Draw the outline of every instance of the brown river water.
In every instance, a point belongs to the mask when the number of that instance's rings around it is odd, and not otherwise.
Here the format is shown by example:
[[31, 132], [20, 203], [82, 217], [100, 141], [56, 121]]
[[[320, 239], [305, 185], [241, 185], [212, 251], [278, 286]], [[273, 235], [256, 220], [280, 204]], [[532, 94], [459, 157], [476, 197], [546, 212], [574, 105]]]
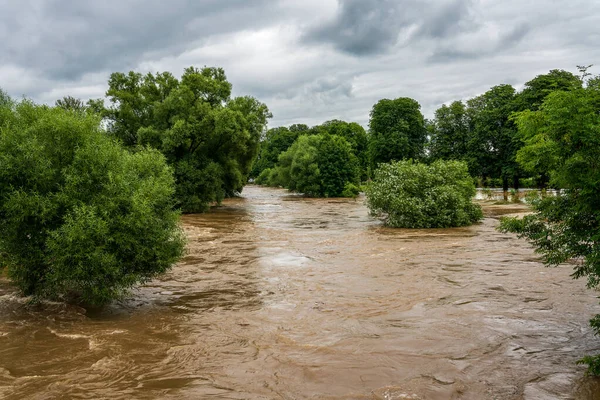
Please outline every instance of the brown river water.
[[231, 199], [208, 214], [184, 216], [183, 223], [189, 239], [188, 256], [166, 275], [134, 291], [130, 299], [97, 312], [59, 304], [27, 306], [6, 281], [0, 281], [0, 398], [7, 399], [522, 399], [600, 399], [600, 381], [583, 377], [584, 367], [574, 364], [582, 355], [600, 351], [600, 343], [588, 326], [588, 319], [600, 310], [596, 293], [570, 278], [571, 267], [544, 268], [526, 241], [496, 231], [498, 215], [526, 211], [525, 206], [484, 204], [486, 219], [473, 227], [441, 230], [387, 229], [369, 215], [362, 199], [303, 199], [281, 190], [247, 186], [241, 198]]

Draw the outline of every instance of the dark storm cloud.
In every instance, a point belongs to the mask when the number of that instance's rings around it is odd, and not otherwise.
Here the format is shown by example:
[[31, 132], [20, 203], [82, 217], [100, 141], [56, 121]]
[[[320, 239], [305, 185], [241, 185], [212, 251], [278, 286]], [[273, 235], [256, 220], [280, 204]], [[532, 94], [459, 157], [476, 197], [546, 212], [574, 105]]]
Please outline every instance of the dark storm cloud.
[[471, 17], [471, 0], [339, 0], [338, 12], [334, 19], [323, 25], [314, 27], [305, 34], [305, 41], [309, 43], [330, 43], [343, 52], [358, 56], [378, 54], [388, 51], [398, 43], [400, 36], [405, 35], [407, 44], [419, 38], [441, 38], [471, 30], [476, 25]]
[[61, 80], [74, 80], [86, 73], [107, 70], [117, 70], [135, 66], [143, 57], [150, 55], [159, 56], [181, 52], [210, 35], [246, 27], [250, 28], [260, 24], [265, 17], [261, 8], [268, 0], [253, 1], [251, 8], [244, 0], [224, 1], [163, 0], [91, 1], [68, 0], [30, 1], [18, 2], [0, 0], [0, 31], [7, 35], [9, 40], [0, 40], [0, 63], [25, 67], [50, 78]]
[[400, 30], [404, 28], [402, 16], [398, 2], [391, 0], [340, 0], [338, 15], [331, 22], [320, 27], [316, 27], [306, 35], [307, 41], [315, 43], [331, 42], [339, 49], [345, 52], [357, 55], [366, 55], [381, 52], [395, 44]]

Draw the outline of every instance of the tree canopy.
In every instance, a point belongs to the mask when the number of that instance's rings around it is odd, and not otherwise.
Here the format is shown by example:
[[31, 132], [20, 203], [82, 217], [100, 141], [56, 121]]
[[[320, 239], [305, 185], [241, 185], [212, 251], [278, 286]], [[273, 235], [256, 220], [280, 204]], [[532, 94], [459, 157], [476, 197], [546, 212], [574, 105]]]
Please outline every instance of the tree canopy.
[[414, 159], [419, 159], [423, 157], [427, 137], [424, 118], [420, 110], [420, 104], [413, 99], [404, 97], [393, 100], [385, 99], [378, 101], [373, 107], [370, 114], [369, 131], [369, 154], [371, 163], [374, 168], [379, 163], [385, 163], [393, 160]]
[[253, 97], [230, 98], [231, 86], [221, 68], [199, 68], [189, 67], [185, 71], [179, 81], [168, 72], [142, 75], [134, 72], [111, 74], [108, 95], [113, 106], [103, 109], [103, 115], [109, 123], [107, 132], [132, 149], [139, 145], [148, 146], [160, 150], [173, 168], [176, 182], [176, 198], [179, 206], [186, 212], [205, 211], [212, 202], [220, 202], [223, 198], [240, 192], [248, 179], [254, 159], [258, 153], [260, 139], [271, 115], [267, 107]]
[[259, 181], [274, 186], [282, 186], [309, 196], [320, 197], [338, 197], [345, 195], [344, 191], [351, 185], [359, 185], [359, 171], [358, 162], [352, 150], [352, 146], [341, 136], [325, 134], [301, 135], [290, 148], [279, 156], [278, 164], [272, 170], [265, 170], [264, 174]]
[[[548, 266], [555, 266], [571, 260], [576, 260], [573, 274], [574, 278], [586, 277], [589, 288], [596, 288], [600, 286], [600, 194], [600, 135], [599, 78], [589, 80], [587, 87], [567, 91], [561, 90], [548, 94], [538, 110], [528, 110], [520, 113], [517, 118], [518, 126], [526, 144], [518, 153], [518, 159], [525, 168], [537, 168], [541, 165], [549, 171], [551, 182], [563, 189], [559, 195], [536, 198], [532, 203], [535, 213], [521, 219], [511, 218], [502, 220], [502, 230], [516, 232], [530, 241]], [[600, 357], [587, 356], [581, 361], [589, 365], [589, 372], [600, 376]], [[591, 320], [594, 332], [600, 336], [600, 314]]]
[[178, 213], [173, 210], [174, 179], [163, 157], [158, 151], [140, 148], [133, 154], [105, 134], [97, 117], [86, 113], [76, 113], [57, 107], [37, 106], [25, 100], [11, 109], [10, 121], [0, 121], [0, 245], [1, 267], [7, 267], [8, 275], [24, 294], [46, 298], [73, 299], [90, 304], [102, 304], [119, 297], [129, 288], [167, 270], [182, 254], [184, 240], [178, 225]]

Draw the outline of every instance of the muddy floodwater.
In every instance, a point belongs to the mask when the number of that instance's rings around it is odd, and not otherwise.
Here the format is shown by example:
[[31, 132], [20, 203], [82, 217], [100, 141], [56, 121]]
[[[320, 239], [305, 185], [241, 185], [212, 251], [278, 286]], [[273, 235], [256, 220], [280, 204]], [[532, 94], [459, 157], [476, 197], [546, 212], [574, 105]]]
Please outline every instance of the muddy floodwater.
[[525, 205], [484, 203], [485, 221], [472, 227], [442, 230], [387, 229], [370, 216], [362, 200], [304, 199], [280, 190], [248, 186], [240, 198], [229, 200], [209, 214], [184, 216], [183, 223], [189, 239], [187, 257], [169, 273], [133, 292], [131, 299], [97, 312], [59, 304], [28, 307], [6, 281], [0, 281], [0, 399], [415, 399], [600, 399], [600, 382], [582, 377], [585, 368], [574, 363], [586, 353], [600, 352], [600, 341], [592, 335], [587, 319], [599, 311], [597, 294], [585, 288], [585, 282], [571, 280], [572, 267], [544, 268], [528, 244], [512, 235], [496, 232], [498, 215], [526, 211]]

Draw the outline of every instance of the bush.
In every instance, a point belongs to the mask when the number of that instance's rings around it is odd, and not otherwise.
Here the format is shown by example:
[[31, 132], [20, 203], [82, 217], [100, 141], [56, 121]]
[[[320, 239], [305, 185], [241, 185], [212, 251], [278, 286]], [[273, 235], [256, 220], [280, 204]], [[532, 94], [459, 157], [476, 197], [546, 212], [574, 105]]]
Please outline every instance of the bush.
[[342, 193], [342, 197], [353, 198], [357, 198], [360, 193], [360, 187], [352, 183], [348, 182], [346, 184]]
[[141, 149], [134, 153], [128, 152], [101, 131], [99, 121], [95, 116], [23, 102], [15, 106], [10, 122], [0, 126], [0, 252], [9, 277], [25, 295], [81, 302], [92, 305], [101, 305], [123, 295], [127, 289], [167, 270], [182, 255], [184, 243], [183, 235], [178, 225], [178, 213], [172, 209], [175, 186], [173, 175], [159, 151]]
[[472, 203], [472, 199], [475, 194], [475, 187], [464, 162], [440, 160], [428, 165], [407, 161], [393, 162], [389, 164], [381, 164], [374, 174], [374, 179], [368, 186], [366, 192], [368, 206], [372, 214], [382, 217], [386, 225], [394, 227], [413, 228], [443, 228], [469, 225], [476, 222], [482, 218], [482, 212], [479, 206]]

